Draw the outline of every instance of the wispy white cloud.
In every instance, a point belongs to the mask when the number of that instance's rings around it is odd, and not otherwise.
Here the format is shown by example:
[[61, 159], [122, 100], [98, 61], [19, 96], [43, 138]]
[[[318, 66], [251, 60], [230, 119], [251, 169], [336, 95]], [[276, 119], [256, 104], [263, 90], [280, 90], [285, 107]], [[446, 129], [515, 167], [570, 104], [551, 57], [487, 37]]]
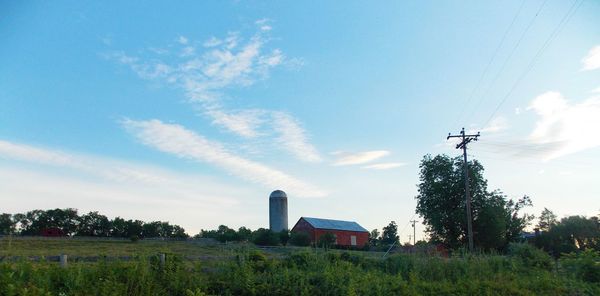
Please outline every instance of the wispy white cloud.
[[597, 88], [591, 91], [593, 93], [600, 93], [600, 87]]
[[509, 127], [508, 121], [505, 117], [501, 116], [498, 116], [491, 120], [489, 124], [481, 130], [481, 132], [492, 133], [499, 132], [505, 130]]
[[266, 112], [265, 110], [255, 109], [246, 109], [236, 113], [232, 112], [226, 113], [220, 108], [206, 108], [205, 113], [213, 119], [213, 124], [225, 127], [230, 131], [235, 133], [245, 138], [253, 138], [258, 136], [261, 134], [259, 129], [265, 120], [264, 116]]
[[386, 163], [380, 163], [364, 166], [363, 167], [363, 168], [367, 169], [382, 170], [386, 170], [401, 167], [406, 165], [405, 163], [399, 162], [390, 162]]
[[273, 112], [273, 124], [275, 131], [279, 133], [279, 136], [276, 141], [299, 159], [309, 162], [320, 162], [322, 159], [314, 146], [310, 144], [308, 137], [298, 121], [288, 114], [281, 112]]
[[530, 135], [530, 138], [533, 143], [544, 145], [549, 144], [556, 146], [551, 150], [543, 156], [547, 160], [574, 153], [591, 148], [600, 146], [600, 138], [589, 135], [595, 135], [600, 128], [600, 97], [593, 97], [576, 104], [570, 104], [559, 92], [547, 92], [535, 98], [531, 103], [529, 109], [534, 111], [539, 117], [534, 130]]
[[600, 69], [600, 45], [596, 45], [598, 46], [593, 47], [588, 53], [581, 61], [583, 65], [582, 70], [591, 70]]
[[269, 39], [266, 35], [270, 29], [268, 19], [262, 19], [255, 22], [259, 32], [248, 38], [242, 38], [239, 33], [231, 32], [223, 39], [212, 37], [203, 43], [206, 52], [197, 53], [191, 44], [198, 44], [180, 35], [178, 41], [183, 47], [173, 61], [166, 62], [159, 58], [142, 58], [129, 56], [122, 52], [111, 53], [112, 58], [131, 67], [134, 72], [144, 79], [159, 79], [182, 88], [188, 101], [200, 110], [200, 114], [209, 118], [213, 125], [246, 139], [268, 136], [275, 136], [274, 142], [281, 143], [276, 146], [282, 148], [300, 160], [310, 162], [318, 162], [322, 160], [316, 148], [310, 143], [307, 131], [303, 129], [300, 121], [288, 113], [277, 111], [253, 108], [232, 110], [224, 107], [224, 92], [233, 87], [247, 87], [269, 76], [270, 70], [286, 62], [286, 57], [280, 49], [268, 49], [266, 45]]
[[189, 159], [203, 163], [208, 163], [218, 166], [231, 174], [252, 182], [260, 184], [270, 189], [275, 188], [284, 188], [294, 196], [305, 197], [322, 197], [326, 195], [324, 191], [316, 187], [270, 167], [235, 155], [226, 150], [220, 143], [209, 140], [179, 125], [171, 124], [166, 124], [158, 120], [141, 121], [125, 120], [123, 123], [126, 128], [144, 144], [160, 151], [175, 155], [179, 157]]
[[177, 39], [178, 42], [183, 45], [187, 45], [189, 41], [186, 37], [182, 36], [179, 36]]
[[204, 42], [203, 45], [205, 47], [214, 47], [222, 44], [223, 42], [223, 41], [213, 36], [214, 37], [212, 37]]
[[516, 141], [507, 141], [491, 138], [482, 138], [478, 145], [491, 149], [491, 152], [518, 157], [532, 158], [546, 161], [600, 146], [600, 138], [591, 136], [597, 133], [600, 128], [600, 97], [591, 97], [579, 103], [571, 103], [558, 92], [550, 91], [538, 96], [532, 100], [527, 110], [532, 111], [538, 116], [534, 128], [527, 138]]
[[355, 153], [339, 152], [332, 153], [338, 157], [333, 163], [334, 167], [335, 166], [356, 165], [363, 164], [379, 159], [386, 156], [390, 154], [390, 152], [386, 150], [377, 150], [373, 151], [368, 151]]
[[[168, 170], [153, 166], [139, 164], [127, 161], [85, 155], [6, 141], [0, 141], [0, 160], [22, 163], [29, 163], [37, 166], [38, 174], [44, 174], [44, 167], [50, 169], [49, 175], [73, 175], [77, 178], [70, 177], [63, 180], [71, 180], [75, 183], [74, 179], [85, 179], [101, 185], [106, 190], [116, 190], [133, 196], [137, 196], [136, 200], [145, 199], [142, 193], [149, 189], [162, 194], [163, 198], [157, 198], [161, 195], [154, 195], [158, 200], [176, 202], [198, 202], [202, 201], [225, 205], [230, 205], [238, 203], [235, 199], [225, 197], [214, 188], [210, 189], [206, 186], [199, 186], [197, 180], [208, 178], [198, 175], [185, 175]], [[45, 186], [38, 185], [40, 190], [55, 190], [51, 185]]]

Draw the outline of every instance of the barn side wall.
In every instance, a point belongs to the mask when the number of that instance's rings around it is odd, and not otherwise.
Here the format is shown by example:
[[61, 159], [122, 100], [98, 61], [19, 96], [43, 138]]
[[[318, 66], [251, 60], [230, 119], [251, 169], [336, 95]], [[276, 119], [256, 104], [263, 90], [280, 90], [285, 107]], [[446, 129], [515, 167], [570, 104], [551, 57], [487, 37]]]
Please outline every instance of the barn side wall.
[[319, 229], [315, 229], [315, 234], [314, 236], [316, 241], [324, 234], [328, 232], [335, 234], [337, 239], [336, 244], [343, 246], [351, 246], [351, 236], [356, 236], [356, 247], [363, 247], [368, 241], [368, 232], [357, 232], [351, 231], [335, 230]]

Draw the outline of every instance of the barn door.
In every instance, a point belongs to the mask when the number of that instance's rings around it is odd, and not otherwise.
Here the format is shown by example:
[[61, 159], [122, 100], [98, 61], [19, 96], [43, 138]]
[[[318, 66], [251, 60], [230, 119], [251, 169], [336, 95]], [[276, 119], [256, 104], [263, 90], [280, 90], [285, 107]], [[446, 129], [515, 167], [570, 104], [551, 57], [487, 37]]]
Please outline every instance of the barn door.
[[351, 244], [352, 246], [356, 246], [357, 245], [356, 236], [352, 235], [351, 236]]

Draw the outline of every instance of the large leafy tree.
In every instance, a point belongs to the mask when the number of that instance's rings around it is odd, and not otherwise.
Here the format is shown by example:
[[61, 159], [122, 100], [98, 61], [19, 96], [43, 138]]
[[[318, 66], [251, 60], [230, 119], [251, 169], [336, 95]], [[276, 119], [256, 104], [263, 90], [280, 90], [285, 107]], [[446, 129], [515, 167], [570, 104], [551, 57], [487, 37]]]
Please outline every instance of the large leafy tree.
[[395, 243], [398, 244], [399, 242], [398, 229], [397, 225], [395, 221], [391, 221], [387, 226], [383, 228], [383, 232], [380, 240], [383, 245], [391, 245]]
[[112, 225], [110, 220], [106, 216], [102, 215], [96, 211], [94, 212], [90, 212], [81, 216], [77, 219], [79, 223], [76, 235], [81, 236], [99, 236], [103, 237], [110, 236]]
[[17, 222], [14, 220], [12, 215], [7, 213], [2, 213], [4, 214], [0, 214], [0, 234], [5, 235], [14, 233], [16, 230], [16, 226]]
[[564, 218], [557, 222], [547, 231], [535, 238], [535, 245], [549, 252], [556, 257], [559, 257], [561, 254], [592, 249], [600, 252], [600, 220], [596, 217], [570, 216]]
[[544, 208], [544, 209], [541, 213], [537, 226], [540, 230], [544, 231], [548, 231], [554, 226], [558, 223], [557, 218], [557, 216], [550, 210], [546, 208]]
[[[467, 229], [463, 161], [462, 157], [452, 158], [446, 155], [438, 155], [434, 157], [426, 155], [420, 163], [420, 181], [418, 189], [416, 213], [421, 216], [432, 241], [442, 243], [451, 248], [463, 247], [467, 240]], [[478, 248], [489, 249], [499, 249], [505, 247], [508, 242], [516, 240], [521, 232], [531, 220], [532, 216], [519, 214], [522, 208], [531, 204], [530, 199], [526, 196], [517, 201], [508, 200], [499, 190], [488, 192], [487, 181], [483, 176], [484, 167], [477, 161], [473, 160], [468, 163], [469, 171], [469, 187], [471, 192], [474, 241]]]

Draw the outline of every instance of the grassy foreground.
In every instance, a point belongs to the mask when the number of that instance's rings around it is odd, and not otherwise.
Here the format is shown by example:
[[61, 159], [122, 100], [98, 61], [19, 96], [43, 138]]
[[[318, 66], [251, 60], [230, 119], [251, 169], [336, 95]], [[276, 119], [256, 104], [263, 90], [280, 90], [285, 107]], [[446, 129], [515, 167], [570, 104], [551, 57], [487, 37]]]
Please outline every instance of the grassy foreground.
[[[142, 256], [132, 261], [101, 261], [93, 263], [72, 263], [66, 268], [61, 268], [55, 263], [48, 262], [34, 263], [25, 261], [0, 263], [0, 295], [243, 295], [600, 295], [600, 284], [594, 274], [586, 276], [579, 273], [575, 261], [555, 262], [534, 250], [526, 248], [509, 256], [494, 256], [486, 255], [446, 258], [409, 255], [394, 255], [384, 259], [369, 257], [357, 252], [322, 252], [296, 251], [282, 257], [267, 257], [262, 251], [254, 249], [230, 250], [234, 256], [227, 259], [208, 262], [188, 261], [184, 260], [181, 253], [170, 253], [164, 266], [157, 257]], [[138, 248], [150, 248], [139, 243]]]

